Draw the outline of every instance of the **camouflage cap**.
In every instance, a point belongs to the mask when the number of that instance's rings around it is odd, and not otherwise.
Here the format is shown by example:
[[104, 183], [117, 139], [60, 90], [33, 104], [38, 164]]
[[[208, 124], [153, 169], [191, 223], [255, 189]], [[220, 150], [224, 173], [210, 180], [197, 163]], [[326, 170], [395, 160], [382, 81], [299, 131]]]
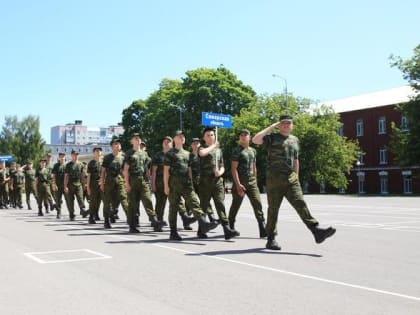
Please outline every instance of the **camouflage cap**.
[[63, 152], [59, 152], [58, 155], [60, 156], [64, 156], [67, 155]]
[[79, 155], [79, 152], [74, 150], [73, 151], [72, 149], [71, 154]]
[[247, 134], [245, 135], [250, 135], [250, 131], [247, 129], [241, 129], [238, 133], [238, 135]]
[[102, 151], [102, 148], [100, 147], [94, 147], [92, 151], [93, 152], [98, 151]]
[[193, 139], [192, 137], [191, 143], [194, 142], [200, 142], [200, 139], [196, 137], [194, 137]]
[[166, 136], [162, 138], [162, 141], [167, 140], [171, 142], [173, 141], [171, 137], [170, 136]]
[[117, 136], [113, 136], [111, 142], [110, 140], [110, 145], [113, 145], [115, 143], [121, 143], [121, 141], [119, 137]]
[[281, 115], [279, 119], [280, 123], [282, 121], [293, 121], [293, 119], [291, 115], [285, 114], [287, 115]]
[[177, 130], [174, 132], [174, 136], [173, 137], [180, 135], [185, 135], [183, 131], [181, 130]]

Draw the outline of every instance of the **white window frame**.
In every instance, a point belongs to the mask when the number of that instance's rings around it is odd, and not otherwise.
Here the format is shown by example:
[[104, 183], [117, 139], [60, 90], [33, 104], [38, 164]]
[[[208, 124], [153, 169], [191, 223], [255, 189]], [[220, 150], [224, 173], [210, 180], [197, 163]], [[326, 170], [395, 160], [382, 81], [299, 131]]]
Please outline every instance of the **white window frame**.
[[381, 116], [380, 118], [379, 116], [378, 123], [378, 134], [386, 134], [386, 120], [385, 116]]
[[364, 119], [357, 119], [356, 124], [356, 136], [358, 136], [359, 137], [364, 135], [363, 120]]
[[383, 194], [388, 194], [389, 192], [389, 184], [388, 175], [381, 175], [380, 178], [380, 193]]
[[388, 164], [388, 155], [387, 148], [385, 147], [381, 147], [379, 150], [379, 164]]
[[403, 193], [406, 194], [411, 194], [413, 193], [412, 188], [412, 177], [410, 176], [403, 176]]

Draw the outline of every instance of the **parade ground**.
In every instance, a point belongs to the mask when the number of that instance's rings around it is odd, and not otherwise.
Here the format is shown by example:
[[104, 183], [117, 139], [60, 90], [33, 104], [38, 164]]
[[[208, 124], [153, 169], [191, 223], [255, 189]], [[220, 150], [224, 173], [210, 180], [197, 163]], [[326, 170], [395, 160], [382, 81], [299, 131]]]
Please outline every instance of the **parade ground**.
[[[337, 230], [335, 235], [321, 244], [316, 244], [311, 234], [288, 203], [284, 201], [279, 215], [277, 240], [282, 247], [282, 251], [270, 251], [265, 249], [266, 240], [258, 238], [258, 226], [249, 202], [245, 200], [239, 212], [236, 227], [242, 233], [239, 237], [226, 241], [220, 226], [209, 233], [209, 239], [196, 239], [197, 223], [192, 224], [194, 231], [183, 231], [180, 219], [178, 225], [183, 241], [169, 241], [169, 228], [165, 227], [163, 232], [153, 232], [143, 208], [141, 207], [140, 234], [129, 234], [124, 215], [110, 230], [103, 230], [103, 220], [92, 226], [78, 214], [75, 221], [69, 221], [67, 209], [63, 211], [62, 219], [58, 220], [54, 211], [43, 217], [37, 217], [37, 210], [17, 209], [0, 210], [0, 315], [97, 314], [318, 314], [420, 314], [420, 197], [379, 197], [335, 195], [305, 195], [306, 200], [314, 217], [324, 226], [333, 225]], [[225, 203], [228, 211], [232, 196], [227, 194]], [[267, 208], [266, 195], [262, 195], [265, 213]]]

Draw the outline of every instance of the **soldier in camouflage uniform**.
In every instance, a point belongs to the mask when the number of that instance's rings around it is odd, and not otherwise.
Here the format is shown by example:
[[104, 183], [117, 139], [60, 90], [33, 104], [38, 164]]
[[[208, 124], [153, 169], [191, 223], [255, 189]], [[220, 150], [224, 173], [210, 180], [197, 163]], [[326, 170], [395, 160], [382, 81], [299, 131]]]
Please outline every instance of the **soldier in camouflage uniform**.
[[164, 212], [167, 200], [167, 196], [164, 191], [163, 174], [163, 166], [165, 153], [172, 148], [172, 137], [167, 136], [162, 139], [162, 151], [157, 152], [154, 156], [152, 160], [151, 177], [152, 191], [154, 192], [156, 201], [155, 208], [156, 213], [159, 221], [162, 221], [163, 225], [168, 225], [164, 220]]
[[33, 165], [32, 161], [28, 161], [25, 168], [24, 167], [25, 183], [25, 189], [26, 199], [28, 210], [32, 210], [31, 206], [30, 197], [31, 192], [34, 195], [36, 202], [37, 200], [36, 181], [35, 176], [36, 172], [34, 168], [33, 169]]
[[74, 201], [76, 197], [80, 210], [80, 214], [84, 219], [89, 213], [85, 210], [85, 206], [83, 200], [82, 174], [83, 170], [83, 165], [78, 159], [79, 152], [72, 150], [71, 155], [71, 161], [66, 164], [64, 182], [64, 192], [67, 193], [67, 205], [69, 213], [69, 217], [72, 222], [75, 218], [74, 210]]
[[[263, 145], [267, 148], [268, 154], [268, 161], [266, 185], [267, 189], [268, 207], [267, 224], [266, 228], [268, 237], [266, 248], [273, 250], [280, 250], [281, 248], [275, 239], [278, 212], [284, 196], [298, 213], [301, 219], [311, 232], [313, 233], [316, 243], [321, 243], [327, 238], [333, 235], [336, 230], [331, 227], [325, 228], [320, 228], [317, 220], [311, 214], [304, 200], [302, 191], [299, 180], [298, 138], [292, 135], [293, 123], [292, 117], [288, 115], [281, 115], [279, 121], [257, 133], [252, 140], [254, 144]], [[277, 134], [271, 132], [276, 129], [280, 130]]]
[[124, 162], [124, 168], [123, 172], [125, 183], [125, 188], [128, 194], [128, 212], [127, 219], [129, 226], [129, 233], [139, 233], [139, 231], [136, 227], [137, 223], [136, 220], [136, 216], [139, 210], [140, 202], [142, 200], [146, 212], [153, 227], [156, 232], [162, 232], [162, 223], [157, 218], [156, 213], [153, 207], [149, 182], [146, 175], [148, 171], [147, 171], [149, 160], [148, 154], [140, 148], [141, 139], [139, 133], [134, 133], [131, 137], [132, 148], [126, 152]]
[[[237, 231], [233, 230], [229, 227], [229, 222], [226, 215], [224, 203], [225, 193], [223, 178], [222, 176], [225, 170], [224, 166], [223, 155], [218, 143], [215, 138], [215, 129], [212, 127], [206, 127], [203, 132], [203, 139], [205, 143], [199, 150], [200, 162], [200, 183], [199, 187], [200, 205], [202, 209], [209, 209], [210, 200], [213, 199], [220, 222], [222, 225], [225, 239], [228, 240], [238, 235]], [[199, 230], [197, 235], [202, 238], [207, 238], [206, 234]]]
[[100, 188], [104, 195], [103, 207], [104, 217], [104, 228], [108, 229], [111, 228], [111, 223], [115, 222], [114, 214], [111, 210], [111, 206], [115, 204], [119, 201], [126, 214], [128, 213], [128, 208], [127, 193], [126, 193], [124, 180], [121, 174], [124, 163], [124, 155], [121, 151], [121, 145], [119, 137], [114, 136], [110, 143], [112, 148], [112, 152], [104, 157], [101, 168], [100, 184]]
[[182, 148], [185, 142], [185, 137], [183, 132], [179, 130], [175, 132], [173, 139], [174, 147], [169, 150], [165, 155], [164, 162], [164, 190], [169, 199], [169, 211], [170, 239], [173, 240], [183, 240], [177, 231], [177, 213], [180, 209], [182, 199], [183, 197], [188, 208], [191, 209], [195, 217], [199, 222], [199, 229], [204, 233], [218, 226], [216, 222], [208, 222], [204, 213], [200, 207], [200, 202], [197, 195], [194, 191], [192, 184], [192, 178], [190, 164], [190, 153]]
[[51, 153], [47, 153], [45, 156], [46, 162], [47, 160], [46, 167], [48, 171], [49, 171], [50, 175], [48, 178], [48, 180], [50, 187], [50, 194], [48, 197], [48, 204], [50, 205], [50, 209], [53, 210], [55, 209], [55, 203], [56, 203], [55, 199], [54, 186], [52, 178], [52, 171], [54, 164], [51, 160], [52, 160], [52, 155]]
[[51, 193], [50, 192], [49, 178], [50, 174], [49, 170], [46, 167], [47, 160], [43, 158], [40, 162], [39, 167], [36, 171], [36, 183], [38, 207], [38, 216], [43, 216], [42, 206], [43, 202], [46, 210], [46, 213], [49, 213], [48, 206], [48, 197]]
[[59, 155], [58, 162], [54, 164], [52, 171], [52, 177], [54, 198], [56, 203], [57, 216], [56, 214], [57, 219], [61, 219], [62, 206], [63, 202], [63, 196], [67, 206], [68, 202], [67, 195], [64, 190], [64, 182], [66, 165], [65, 160], [65, 153], [60, 152]]
[[95, 224], [97, 220], [100, 220], [99, 215], [99, 210], [100, 204], [103, 199], [103, 194], [100, 188], [100, 179], [102, 160], [102, 148], [96, 146], [93, 150], [93, 159], [88, 162], [87, 167], [87, 193], [89, 197], [89, 224]]
[[7, 202], [8, 204], [9, 186], [9, 182], [10, 178], [9, 176], [9, 172], [5, 165], [5, 161], [0, 161], [0, 209], [4, 209], [2, 208], [8, 209]]
[[15, 195], [13, 190], [12, 181], [17, 171], [16, 168], [16, 162], [12, 162], [10, 165], [9, 170], [9, 183], [8, 181], [9, 201], [8, 199], [9, 204], [12, 208], [16, 208], [16, 202]]
[[13, 194], [14, 198], [15, 208], [17, 207], [21, 210], [23, 208], [22, 203], [22, 194], [24, 189], [25, 183], [25, 176], [22, 171], [20, 164], [16, 164], [16, 171], [14, 174], [11, 178], [11, 187]]
[[231, 229], [235, 230], [235, 224], [236, 216], [243, 200], [244, 196], [247, 195], [250, 201], [254, 211], [254, 214], [258, 222], [260, 238], [263, 238], [267, 236], [265, 228], [265, 222], [259, 190], [257, 185], [256, 150], [249, 146], [250, 142], [250, 132], [246, 129], [242, 129], [239, 134], [239, 145], [233, 149], [231, 157], [231, 171], [233, 180], [232, 195], [232, 203], [229, 212], [229, 222]]

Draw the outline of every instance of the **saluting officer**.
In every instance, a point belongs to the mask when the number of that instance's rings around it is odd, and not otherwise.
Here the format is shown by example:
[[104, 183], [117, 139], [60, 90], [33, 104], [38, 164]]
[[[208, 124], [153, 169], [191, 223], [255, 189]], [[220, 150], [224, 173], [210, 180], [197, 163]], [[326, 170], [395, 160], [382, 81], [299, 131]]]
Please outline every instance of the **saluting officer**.
[[[316, 243], [321, 243], [327, 238], [333, 235], [336, 230], [331, 227], [325, 228], [320, 228], [318, 222], [311, 214], [303, 197], [303, 193], [299, 181], [299, 160], [298, 158], [299, 146], [298, 138], [292, 135], [293, 125], [293, 118], [289, 115], [281, 115], [279, 121], [262, 130], [255, 135], [252, 140], [254, 144], [263, 145], [267, 148], [268, 154], [268, 162], [266, 182], [268, 205], [267, 225], [266, 227], [268, 238], [266, 245], [266, 249], [276, 250], [280, 250], [281, 248], [275, 239], [278, 214], [278, 212], [284, 196], [297, 212], [301, 219], [311, 232], [313, 233]], [[278, 132], [274, 132], [277, 128]]]

